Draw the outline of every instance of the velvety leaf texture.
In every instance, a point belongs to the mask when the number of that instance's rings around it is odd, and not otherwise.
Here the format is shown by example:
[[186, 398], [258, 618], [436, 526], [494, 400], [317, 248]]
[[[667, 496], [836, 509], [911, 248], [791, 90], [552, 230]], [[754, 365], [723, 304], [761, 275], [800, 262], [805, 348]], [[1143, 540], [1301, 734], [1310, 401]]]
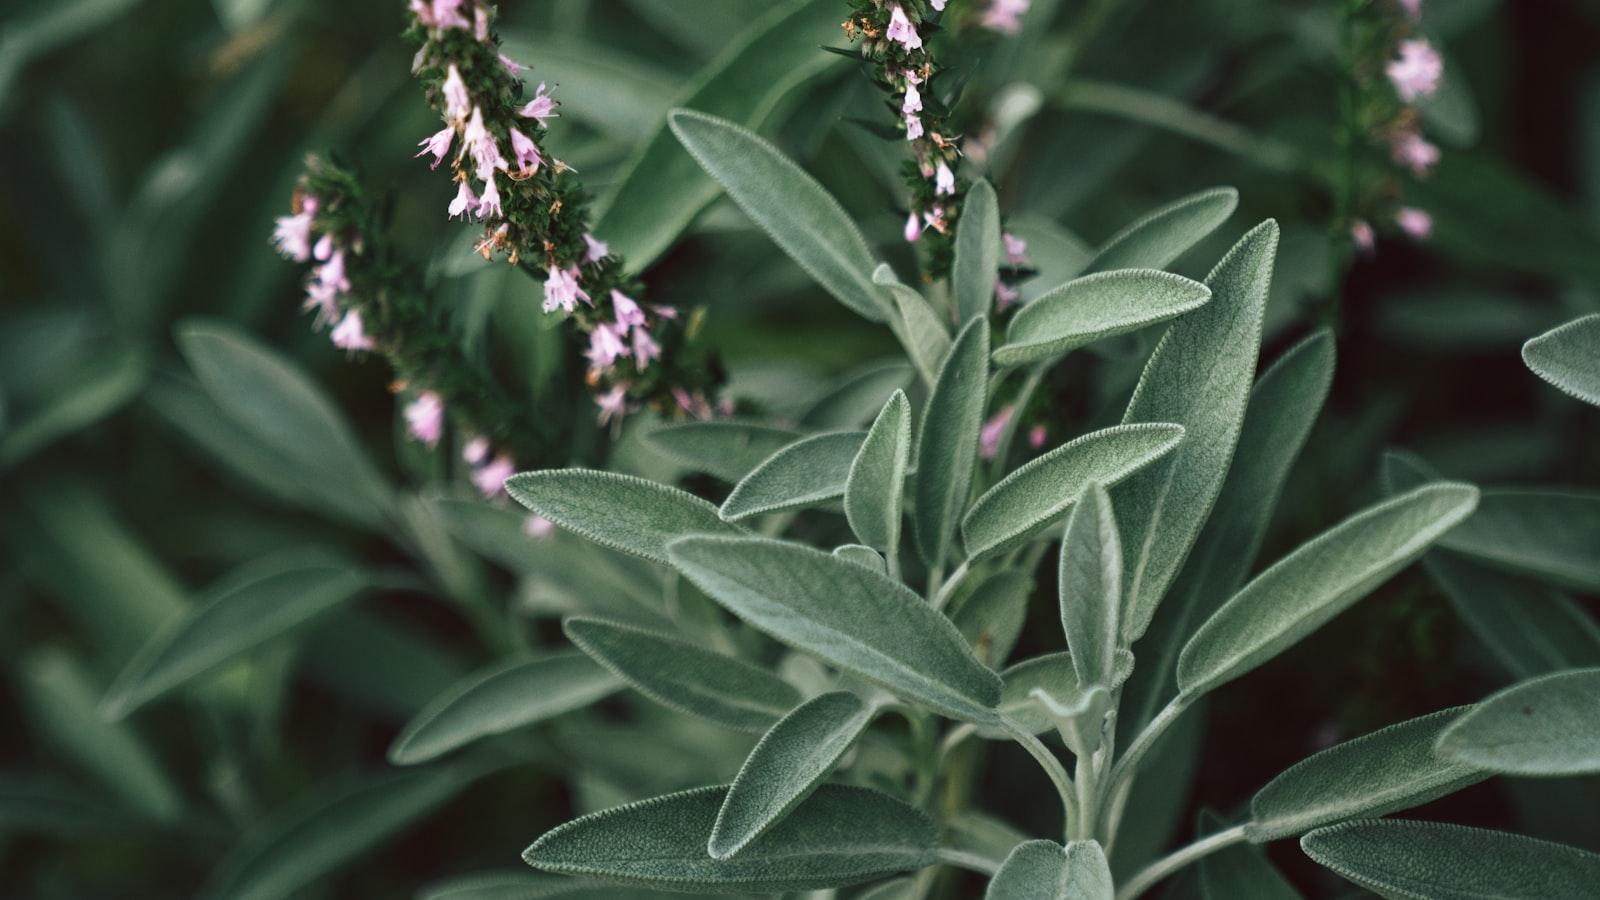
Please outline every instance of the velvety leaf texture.
[[731, 858], [788, 814], [832, 771], [834, 765], [871, 721], [873, 709], [853, 694], [846, 692], [824, 693], [795, 708], [767, 732], [745, 762], [727, 794], [710, 835], [707, 850], [714, 859]]
[[[1075, 705], [1086, 686], [1079, 684], [1070, 652], [1055, 652], [1031, 658], [1014, 664], [1002, 673], [1003, 687], [999, 713], [1012, 723], [1033, 734], [1045, 733], [1054, 727], [1053, 722], [1031, 695], [1035, 688], [1044, 688], [1060, 703]], [[1109, 687], [1114, 689], [1122, 685], [1133, 671], [1135, 660], [1130, 651], [1118, 650], [1114, 657], [1113, 674]], [[984, 730], [979, 733], [986, 738], [997, 739], [1007, 738], [1003, 731]]]
[[941, 364], [950, 349], [951, 340], [948, 330], [924, 297], [914, 289], [899, 282], [890, 267], [882, 265], [874, 272], [873, 281], [889, 293], [899, 317], [897, 332], [919, 374], [929, 387], [934, 383]]
[[852, 431], [831, 433], [802, 438], [777, 452], [760, 464], [738, 483], [718, 511], [725, 521], [740, 521], [755, 515], [814, 506], [843, 497], [850, 468], [866, 437], [865, 433]]
[[1578, 318], [1530, 340], [1522, 347], [1522, 356], [1527, 366], [1538, 376], [1569, 395], [1589, 404], [1600, 406], [1600, 313]]
[[866, 427], [881, 410], [882, 406], [895, 391], [907, 388], [916, 378], [914, 367], [897, 358], [891, 362], [869, 365], [848, 374], [823, 396], [814, 402], [801, 416], [800, 424], [807, 428], [821, 430], [856, 429]]
[[845, 512], [852, 530], [865, 545], [892, 552], [898, 550], [903, 516], [903, 494], [911, 447], [911, 408], [904, 391], [897, 391], [882, 410], [849, 466], [844, 495]]
[[1197, 309], [1210, 300], [1212, 292], [1203, 284], [1169, 273], [1146, 269], [1131, 269], [1098, 273], [1074, 280], [1044, 294], [1015, 314], [1009, 326], [1004, 344], [993, 352], [996, 365], [1013, 366], [1048, 359], [1103, 339], [1134, 331]]
[[1015, 847], [990, 882], [984, 900], [1111, 900], [1115, 891], [1110, 870], [1101, 846], [1095, 841], [1074, 841], [1065, 846], [1046, 840], [1032, 840]]
[[1084, 269], [1084, 274], [1127, 268], [1163, 268], [1222, 224], [1238, 206], [1238, 192], [1233, 187], [1213, 188], [1184, 198], [1156, 210], [1127, 226], [1103, 245]]
[[779, 677], [739, 659], [716, 654], [679, 639], [662, 636], [641, 628], [575, 616], [562, 623], [567, 637], [593, 659], [650, 698], [672, 708], [736, 730], [761, 731], [769, 727], [802, 700], [798, 691]]
[[1032, 579], [1027, 573], [1014, 570], [995, 572], [976, 583], [972, 590], [963, 590], [958, 601], [952, 602], [947, 612], [951, 621], [967, 639], [979, 660], [992, 669], [1004, 663], [1017, 643], [1026, 622], [1030, 598], [1034, 587]]
[[1280, 234], [1276, 221], [1268, 220], [1244, 235], [1205, 280], [1213, 298], [1205, 307], [1177, 320], [1166, 333], [1145, 368], [1124, 417], [1124, 423], [1171, 422], [1186, 428], [1185, 441], [1167, 462], [1140, 474], [1115, 492], [1127, 572], [1123, 633], [1129, 643], [1142, 636], [1168, 587], [1181, 568], [1221, 488], [1233, 456], [1254, 378], [1264, 311]]
[[1600, 667], [1555, 673], [1526, 681], [1494, 694], [1452, 724], [1436, 741], [1439, 754], [1460, 764], [1477, 766], [1497, 773], [1546, 776], [1600, 773]]
[[995, 293], [1001, 254], [1001, 231], [998, 201], [993, 187], [986, 181], [979, 180], [968, 192], [956, 230], [954, 261], [950, 281], [958, 322], [963, 324], [975, 318], [987, 316]]
[[962, 522], [962, 533], [969, 557], [977, 559], [1011, 549], [1060, 521], [1090, 483], [1112, 486], [1178, 448], [1185, 439], [1183, 427], [1169, 424], [1137, 424], [1116, 426], [1081, 436], [1024, 464], [978, 498]]
[[757, 538], [693, 537], [674, 543], [670, 549], [673, 565], [710, 596], [757, 629], [947, 715], [976, 722], [993, 722], [1001, 685], [999, 677], [976, 659], [952, 623], [902, 584], [878, 573], [802, 545]]
[[650, 432], [646, 439], [678, 463], [731, 483], [737, 483], [770, 456], [799, 438], [799, 434], [791, 430], [768, 425], [730, 420], [709, 420], [663, 426]]
[[1471, 514], [1477, 503], [1478, 490], [1470, 485], [1442, 482], [1424, 486], [1360, 512], [1300, 547], [1256, 577], [1201, 626], [1180, 653], [1177, 672], [1181, 696], [1192, 699], [1255, 668], [1327, 622], [1418, 557], [1439, 537]]
[[510, 497], [558, 525], [604, 546], [666, 564], [666, 545], [683, 535], [700, 533], [743, 534], [744, 529], [723, 521], [715, 507], [687, 492], [632, 476], [584, 469], [565, 469], [524, 473], [512, 476], [504, 486]]
[[1300, 834], [1321, 826], [1356, 818], [1376, 817], [1417, 806], [1489, 777], [1481, 767], [1443, 758], [1433, 751], [1439, 736], [1469, 708], [1464, 707], [1441, 711], [1394, 725], [1321, 751], [1284, 771], [1256, 793], [1251, 803], [1252, 818], [1246, 825], [1247, 836], [1256, 843]]
[[502, 734], [594, 703], [624, 686], [621, 680], [583, 654], [571, 650], [536, 659], [514, 658], [476, 673], [447, 691], [411, 720], [391, 744], [387, 757], [395, 765], [410, 765], [425, 762], [484, 737]]
[[522, 854], [527, 864], [546, 871], [594, 877], [667, 890], [724, 893], [798, 891], [860, 883], [932, 865], [938, 840], [933, 824], [923, 813], [887, 795], [861, 788], [825, 784], [770, 830], [728, 860], [716, 860], [707, 854], [706, 842], [729, 790], [725, 787], [703, 788], [664, 796], [585, 816], [544, 834]]
[[841, 303], [871, 321], [884, 321], [888, 314], [870, 277], [877, 264], [863, 235], [836, 200], [815, 180], [770, 143], [741, 126], [711, 115], [680, 109], [669, 114], [669, 124], [681, 143], [709, 174], [720, 182], [740, 208], [778, 243], [779, 247]]
[[914, 536], [921, 556], [931, 566], [942, 565], [948, 553], [952, 531], [966, 503], [976, 460], [986, 398], [989, 350], [989, 326], [986, 318], [978, 318], [964, 326], [940, 370], [923, 415], [918, 438], [918, 477], [915, 488]]
[[1060, 551], [1058, 584], [1061, 621], [1079, 684], [1109, 685], [1113, 675], [1119, 635], [1117, 621], [1121, 596], [1122, 559], [1115, 517], [1108, 494], [1098, 483], [1091, 483], [1080, 502], [1073, 507]]
[[1391, 900], [1467, 900], [1471, 898], [1495, 898], [1499, 900], [1583, 900], [1594, 897], [1594, 886], [1600, 883], [1600, 855], [1515, 834], [1442, 823], [1401, 820], [1363, 820], [1321, 829], [1303, 836], [1301, 846], [1308, 856], [1346, 879]]

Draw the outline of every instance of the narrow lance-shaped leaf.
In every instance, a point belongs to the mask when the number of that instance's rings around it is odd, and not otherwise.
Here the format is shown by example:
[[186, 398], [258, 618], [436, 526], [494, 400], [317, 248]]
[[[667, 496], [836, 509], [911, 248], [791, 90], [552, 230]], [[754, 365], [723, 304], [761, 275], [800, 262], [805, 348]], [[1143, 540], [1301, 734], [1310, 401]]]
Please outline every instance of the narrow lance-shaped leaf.
[[1477, 513], [1441, 542], [1441, 546], [1468, 554], [1500, 568], [1520, 573], [1578, 591], [1600, 592], [1600, 492], [1573, 490], [1485, 489]]
[[620, 679], [579, 652], [563, 652], [540, 658], [516, 657], [475, 673], [452, 687], [409, 722], [390, 746], [387, 757], [392, 764], [409, 765], [425, 762], [485, 737], [497, 735], [592, 704], [624, 686]]
[[568, 638], [589, 656], [651, 699], [677, 710], [737, 730], [754, 732], [766, 729], [801, 701], [800, 693], [779, 677], [741, 660], [713, 653], [688, 642], [655, 634], [645, 629], [594, 619], [575, 617], [563, 621], [563, 629]]
[[867, 436], [861, 432], [851, 431], [822, 434], [803, 438], [783, 448], [761, 463], [736, 485], [719, 510], [719, 514], [725, 521], [734, 522], [761, 514], [814, 506], [843, 497], [850, 467]]
[[698, 533], [741, 534], [744, 529], [723, 521], [714, 505], [678, 489], [627, 475], [583, 469], [565, 469], [523, 473], [510, 477], [504, 487], [512, 498], [557, 525], [605, 546], [661, 563], [667, 562], [666, 545], [681, 536]]
[[729, 483], [736, 483], [774, 453], [801, 437], [798, 432], [770, 425], [732, 420], [708, 420], [669, 425], [652, 430], [645, 439], [678, 463], [709, 474]]
[[1112, 900], [1114, 885], [1108, 862], [1100, 845], [1094, 841], [1072, 841], [1065, 846], [1046, 840], [1031, 840], [1016, 846], [991, 880], [985, 894], [985, 900]]
[[873, 709], [851, 692], [829, 692], [812, 699], [794, 709], [767, 732], [748, 757], [725, 798], [709, 838], [708, 853], [719, 861], [734, 856], [780, 821], [816, 788], [873, 718]]
[[759, 538], [688, 537], [668, 548], [674, 565], [707, 594], [759, 630], [949, 716], [977, 722], [993, 722], [1001, 688], [999, 676], [979, 663], [951, 622], [905, 586], [887, 576], [804, 546]]
[[1496, 898], [1500, 900], [1589, 900], [1600, 881], [1600, 855], [1520, 835], [1443, 823], [1400, 820], [1362, 820], [1320, 829], [1303, 836], [1300, 846], [1309, 857], [1348, 880], [1391, 900], [1436, 900], [1440, 898]]
[[1300, 834], [1321, 826], [1356, 818], [1378, 817], [1420, 805], [1484, 779], [1489, 774], [1478, 767], [1439, 757], [1433, 752], [1436, 741], [1468, 708], [1462, 707], [1433, 713], [1373, 732], [1312, 755], [1281, 773], [1258, 792], [1251, 802], [1252, 815], [1245, 832], [1252, 842], [1263, 842]]
[[1439, 537], [1474, 511], [1478, 495], [1476, 488], [1466, 484], [1443, 482], [1422, 487], [1358, 513], [1307, 543], [1257, 576], [1199, 628], [1180, 654], [1177, 671], [1180, 696], [1189, 701], [1253, 669], [1324, 624], [1421, 555]]
[[1143, 423], [1113, 427], [1084, 435], [1026, 463], [979, 497], [961, 524], [968, 556], [975, 559], [1007, 551], [1060, 521], [1091, 482], [1113, 486], [1177, 449], [1185, 438], [1185, 429], [1175, 424]]
[[938, 837], [931, 821], [920, 811], [888, 795], [862, 788], [825, 784], [770, 830], [727, 860], [716, 860], [707, 853], [707, 840], [730, 789], [712, 786], [664, 796], [584, 816], [544, 834], [523, 853], [524, 861], [539, 869], [673, 891], [713, 893], [768, 893], [845, 886], [924, 867], [934, 863]]
[[954, 258], [950, 282], [958, 323], [964, 324], [972, 319], [988, 315], [997, 284], [1001, 247], [1001, 231], [998, 201], [993, 187], [986, 181], [981, 180], [972, 186], [964, 202], [955, 237]]
[[870, 277], [877, 264], [863, 235], [836, 200], [816, 181], [771, 144], [743, 127], [711, 115], [680, 109], [669, 114], [669, 124], [678, 139], [707, 172], [724, 186], [730, 196], [788, 255], [841, 303], [871, 321], [885, 321], [887, 312]]
[[1058, 586], [1061, 621], [1080, 685], [1110, 685], [1114, 671], [1114, 657], [1119, 638], [1118, 619], [1121, 594], [1122, 560], [1116, 521], [1109, 496], [1099, 482], [1092, 482], [1069, 518], [1060, 552]]
[[1126, 268], [1163, 268], [1222, 224], [1237, 207], [1239, 193], [1232, 187], [1223, 187], [1208, 190], [1183, 198], [1150, 213], [1126, 227], [1107, 241], [1084, 269], [1084, 274]]
[[1124, 422], [1174, 422], [1187, 428], [1185, 444], [1163, 465], [1143, 473], [1116, 492], [1128, 575], [1122, 628], [1130, 644], [1144, 633], [1163, 595], [1181, 568], [1222, 486], [1236, 445], [1254, 376], [1265, 307], [1279, 238], [1278, 224], [1270, 219], [1248, 232], [1210, 273], [1205, 282], [1214, 296], [1204, 308], [1178, 320], [1166, 333], [1145, 368], [1124, 417]]
[[967, 324], [958, 336], [937, 377], [920, 426], [918, 444], [918, 473], [915, 490], [914, 536], [924, 561], [936, 568], [944, 563], [951, 543], [951, 534], [966, 502], [977, 457], [988, 380], [989, 330], [987, 318], [977, 318]]
[[1600, 312], [1573, 320], [1526, 342], [1522, 349], [1522, 356], [1527, 366], [1541, 378], [1566, 393], [1589, 404], [1600, 406]]
[[1553, 673], [1521, 683], [1494, 694], [1452, 724], [1437, 740], [1437, 753], [1450, 760], [1505, 774], [1546, 776], [1600, 773], [1600, 667]]
[[896, 391], [879, 415], [850, 465], [844, 496], [845, 512], [852, 530], [863, 543], [891, 554], [898, 551], [903, 515], [903, 493], [911, 446], [911, 408], [903, 391]]
[[1039, 297], [1016, 314], [1008, 327], [1005, 343], [994, 352], [994, 361], [1001, 366], [1014, 366], [1047, 359], [1107, 338], [1123, 334], [1196, 310], [1211, 300], [1211, 290], [1197, 281], [1157, 270], [1127, 269], [1100, 273], [1072, 280]]
[[899, 282], [890, 266], [880, 265], [874, 272], [872, 281], [889, 293], [898, 314], [897, 333], [918, 373], [930, 387], [934, 384], [941, 363], [948, 353], [951, 343], [948, 330], [925, 298], [916, 290]]

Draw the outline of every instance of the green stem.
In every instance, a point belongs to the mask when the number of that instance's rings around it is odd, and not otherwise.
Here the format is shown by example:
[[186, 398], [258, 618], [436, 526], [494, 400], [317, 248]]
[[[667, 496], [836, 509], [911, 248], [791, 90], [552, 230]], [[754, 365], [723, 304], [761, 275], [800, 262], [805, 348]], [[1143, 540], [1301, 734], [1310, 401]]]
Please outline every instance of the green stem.
[[969, 566], [970, 560], [964, 560], [950, 575], [933, 595], [931, 604], [935, 610], [942, 610], [946, 605], [969, 572]]
[[1078, 816], [1075, 785], [1059, 760], [1036, 736], [1002, 715], [999, 721], [1003, 730], [1023, 747], [1043, 768], [1055, 787], [1063, 805], [1066, 829], [1070, 830]]
[[991, 876], [997, 872], [999, 867], [995, 862], [978, 854], [947, 847], [937, 849], [937, 856], [940, 862], [986, 875]]
[[1245, 839], [1245, 826], [1241, 824], [1214, 834], [1188, 845], [1148, 866], [1134, 876], [1116, 892], [1115, 900], [1134, 900], [1147, 889], [1181, 868], [1216, 851], [1238, 843]]
[[1106, 796], [1114, 796], [1134, 776], [1141, 761], [1160, 737], [1189, 706], [1180, 696], [1172, 700], [1139, 734], [1129, 746], [1122, 758], [1118, 760], [1106, 782]]

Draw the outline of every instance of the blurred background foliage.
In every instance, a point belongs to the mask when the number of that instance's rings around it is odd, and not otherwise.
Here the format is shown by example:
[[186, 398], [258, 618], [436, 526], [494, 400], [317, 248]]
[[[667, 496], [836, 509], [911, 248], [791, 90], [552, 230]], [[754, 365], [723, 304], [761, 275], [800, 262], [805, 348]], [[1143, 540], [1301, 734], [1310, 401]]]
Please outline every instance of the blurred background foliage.
[[[731, 776], [749, 743], [629, 698], [428, 768], [390, 769], [384, 750], [402, 724], [446, 686], [507, 648], [553, 645], [561, 612], [634, 605], [661, 592], [663, 574], [561, 536], [534, 543], [508, 508], [481, 503], [450, 464], [404, 442], [381, 361], [348, 362], [300, 313], [296, 269], [274, 256], [267, 238], [308, 152], [335, 152], [391, 197], [394, 239], [426, 261], [440, 302], [456, 304], [461, 340], [545, 403], [564, 354], [559, 324], [536, 314], [537, 283], [470, 255], [470, 231], [443, 221], [450, 186], [411, 158], [416, 140], [437, 127], [411, 79], [399, 0], [10, 0], [0, 21], [0, 607], [0, 881], [10, 897], [235, 896], [400, 897], [454, 873], [509, 866], [532, 837], [577, 812]], [[1444, 160], [1404, 198], [1435, 216], [1432, 241], [1388, 239], [1346, 267], [1320, 166], [1336, 128], [1337, 26], [1333, 2], [1035, 0], [1021, 37], [964, 40], [958, 65], [971, 74], [957, 119], [997, 128], [989, 165], [1005, 215], [1042, 269], [1071, 266], [1125, 223], [1157, 205], [1215, 184], [1238, 187], [1242, 210], [1174, 268], [1198, 278], [1249, 224], [1271, 215], [1284, 225], [1264, 360], [1325, 321], [1339, 323], [1334, 395], [1291, 482], [1262, 558], [1269, 561], [1377, 493], [1381, 451], [1405, 446], [1448, 474], [1486, 484], [1600, 486], [1600, 418], [1531, 376], [1516, 354], [1523, 340], [1600, 305], [1600, 4], [1589, 0], [1434, 0], [1423, 27], [1447, 56], [1447, 88], [1425, 113]], [[767, 5], [743, 0], [543, 0], [502, 4], [507, 49], [564, 102], [549, 139], [601, 200], [675, 104], [731, 103], [758, 89], [769, 101], [749, 117], [838, 195], [900, 272], [912, 271], [895, 168], [900, 150], [852, 121], [883, 119], [881, 102], [856, 65], [818, 50], [804, 71], [763, 69], [736, 54]], [[1170, 766], [1169, 831], [1186, 830], [1204, 806], [1227, 811], [1284, 766], [1337, 739], [1485, 694], [1519, 675], [1600, 661], [1592, 610], [1563, 599], [1525, 641], [1446, 594], [1418, 567], [1260, 674], [1216, 696], [1196, 764]], [[890, 335], [836, 306], [723, 199], [644, 272], [653, 301], [707, 307], [706, 331], [743, 406], [813, 426], [863, 421], [883, 396], [851, 404], [862, 388], [905, 378]], [[129, 701], [129, 662], [154, 634], [207, 601], [251, 591], [283, 616], [225, 659], [164, 661], [211, 674]], [[1442, 801], [1447, 817], [1600, 849], [1600, 791], [1594, 783], [1497, 780]], [[1052, 442], [1116, 418], [1151, 342], [1142, 334], [1059, 367], [1045, 409]], [[590, 427], [573, 436], [574, 458], [671, 480], [687, 473], [638, 438], [652, 426], [641, 418], [610, 449]], [[994, 765], [978, 796], [998, 816], [1039, 831], [1036, 772]], [[1309, 896], [1344, 891], [1287, 844], [1270, 853]], [[250, 366], [272, 393], [232, 397], [215, 366]], [[646, 724], [656, 745], [644, 761], [628, 747]], [[687, 593], [672, 614], [704, 614]], [[843, 45], [836, 31], [794, 40]]]

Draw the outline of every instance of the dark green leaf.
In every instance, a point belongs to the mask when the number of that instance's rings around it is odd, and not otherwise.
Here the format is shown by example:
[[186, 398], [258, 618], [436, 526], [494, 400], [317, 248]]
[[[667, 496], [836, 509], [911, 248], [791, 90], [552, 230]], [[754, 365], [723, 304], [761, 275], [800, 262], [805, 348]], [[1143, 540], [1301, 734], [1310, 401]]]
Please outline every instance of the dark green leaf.
[[987, 181], [980, 180], [968, 191], [956, 229], [954, 259], [950, 283], [958, 324], [964, 324], [974, 318], [987, 316], [995, 293], [1001, 254], [1001, 228], [997, 196]]
[[1437, 738], [1438, 754], [1461, 765], [1475, 766], [1498, 773], [1546, 776], [1600, 773], [1600, 667], [1559, 672], [1526, 681], [1496, 693], [1459, 718]]

